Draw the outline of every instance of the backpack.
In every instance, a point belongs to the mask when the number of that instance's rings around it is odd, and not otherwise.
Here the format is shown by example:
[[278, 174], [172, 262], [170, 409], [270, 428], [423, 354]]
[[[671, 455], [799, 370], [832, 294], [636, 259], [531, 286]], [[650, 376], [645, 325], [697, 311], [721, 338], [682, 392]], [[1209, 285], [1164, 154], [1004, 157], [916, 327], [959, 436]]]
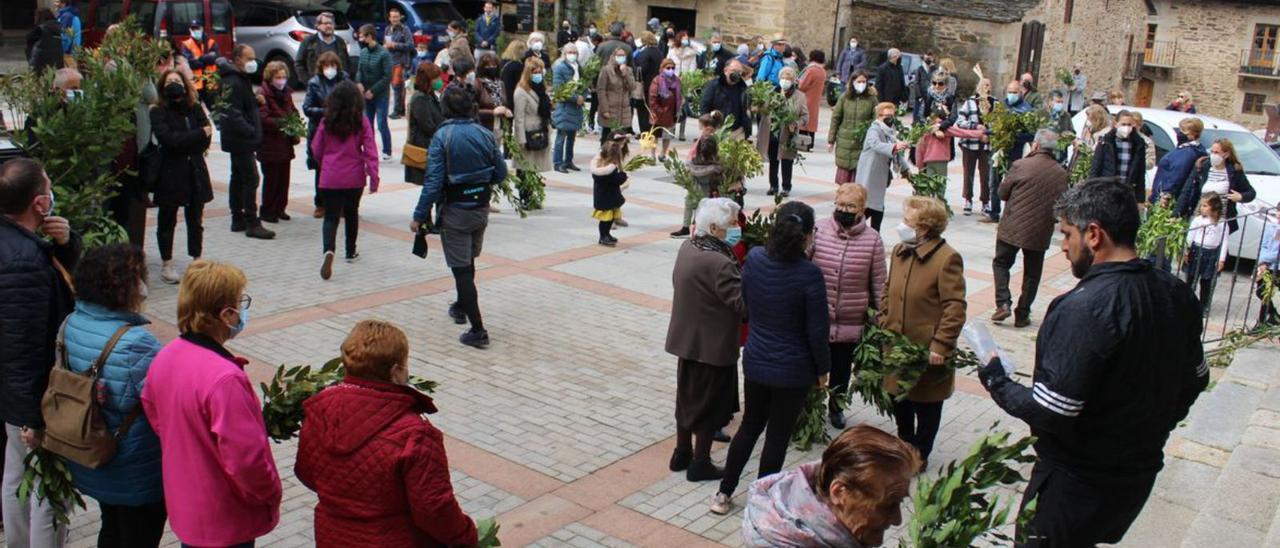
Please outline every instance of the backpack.
[[41, 400], [42, 415], [46, 424], [43, 448], [68, 460], [92, 469], [100, 468], [114, 458], [119, 437], [127, 432], [142, 410], [140, 405], [128, 413], [115, 433], [110, 432], [104, 419], [99, 401], [99, 387], [102, 370], [109, 355], [121, 337], [134, 326], [126, 324], [116, 330], [88, 371], [82, 374], [74, 372], [70, 367], [65, 344], [65, 321], [56, 340], [56, 364], [50, 371], [48, 386]]

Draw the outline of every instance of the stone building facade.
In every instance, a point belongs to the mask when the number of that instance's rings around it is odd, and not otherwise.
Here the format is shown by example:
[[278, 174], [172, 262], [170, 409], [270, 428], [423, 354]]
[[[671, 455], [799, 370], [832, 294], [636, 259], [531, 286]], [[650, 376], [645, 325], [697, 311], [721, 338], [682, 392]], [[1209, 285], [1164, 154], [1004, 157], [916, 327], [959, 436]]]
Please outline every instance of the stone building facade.
[[[605, 0], [616, 6], [623, 21], [632, 29], [640, 28], [649, 17], [664, 10], [685, 10], [696, 13], [695, 36], [706, 38], [714, 30], [719, 30], [729, 44], [735, 44], [748, 40], [755, 36], [771, 37], [780, 32], [795, 46], [805, 50], [821, 49], [830, 54], [836, 30], [835, 26], [837, 5], [841, 11], [848, 11], [848, 0], [622, 0]], [[669, 19], [659, 14], [660, 19]]]
[[1280, 56], [1277, 52], [1280, 29], [1280, 4], [1263, 0], [1153, 0], [1154, 13], [1147, 17], [1149, 38], [1144, 42], [1145, 64], [1130, 100], [1139, 105], [1164, 106], [1181, 91], [1190, 92], [1199, 113], [1232, 120], [1253, 128], [1261, 128], [1268, 122], [1262, 105], [1274, 105], [1280, 97]]

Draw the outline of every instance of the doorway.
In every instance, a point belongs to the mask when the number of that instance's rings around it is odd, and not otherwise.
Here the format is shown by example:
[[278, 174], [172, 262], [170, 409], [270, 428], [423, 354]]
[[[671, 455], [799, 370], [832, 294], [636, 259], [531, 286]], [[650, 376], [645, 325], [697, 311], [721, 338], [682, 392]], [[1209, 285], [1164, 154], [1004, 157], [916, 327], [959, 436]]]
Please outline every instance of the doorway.
[[36, 0], [8, 0], [0, 3], [0, 28], [7, 30], [25, 30], [33, 27], [36, 10]]
[[649, 18], [655, 18], [664, 23], [670, 20], [677, 32], [682, 31], [686, 31], [692, 37], [696, 35], [696, 22], [697, 12], [696, 10], [651, 6], [649, 9]]
[[1026, 73], [1031, 73], [1035, 82], [1040, 83], [1039, 72], [1042, 54], [1044, 37], [1044, 24], [1038, 21], [1030, 21], [1022, 25], [1021, 36], [1015, 79]]
[[1138, 81], [1136, 93], [1134, 99], [1135, 106], [1142, 107], [1150, 107], [1152, 103], [1154, 83], [1150, 78], [1143, 78]]

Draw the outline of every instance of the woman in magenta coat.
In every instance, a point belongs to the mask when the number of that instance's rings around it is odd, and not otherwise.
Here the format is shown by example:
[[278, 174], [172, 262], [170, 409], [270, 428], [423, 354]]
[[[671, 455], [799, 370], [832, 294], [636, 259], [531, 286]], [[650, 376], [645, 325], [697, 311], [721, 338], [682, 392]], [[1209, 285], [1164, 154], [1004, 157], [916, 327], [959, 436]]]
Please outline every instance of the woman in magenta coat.
[[291, 114], [299, 114], [292, 100], [292, 91], [288, 86], [288, 70], [283, 62], [273, 61], [264, 68], [259, 112], [262, 123], [263, 137], [257, 156], [261, 166], [263, 183], [260, 216], [262, 221], [274, 223], [283, 220], [290, 220], [287, 209], [291, 162], [295, 156], [294, 147], [300, 142], [300, 138], [287, 135], [283, 130], [286, 118]]
[[312, 155], [322, 167], [319, 183], [319, 191], [324, 214], [322, 233], [323, 259], [321, 270], [322, 279], [327, 280], [331, 277], [336, 245], [336, 234], [340, 217], [345, 226], [345, 262], [354, 263], [358, 258], [356, 242], [358, 236], [359, 206], [367, 180], [370, 193], [376, 193], [380, 183], [377, 153], [371, 125], [363, 115], [364, 100], [355, 84], [348, 80], [338, 84], [327, 100], [325, 114], [311, 143]]

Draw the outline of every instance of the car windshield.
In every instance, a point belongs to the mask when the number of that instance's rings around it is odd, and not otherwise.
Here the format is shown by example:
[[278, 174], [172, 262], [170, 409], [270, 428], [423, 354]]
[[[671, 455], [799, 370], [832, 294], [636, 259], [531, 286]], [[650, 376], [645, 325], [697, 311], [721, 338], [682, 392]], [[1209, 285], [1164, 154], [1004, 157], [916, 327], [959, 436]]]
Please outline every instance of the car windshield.
[[1212, 129], [1205, 128], [1200, 141], [1208, 147], [1213, 141], [1224, 138], [1230, 140], [1235, 149], [1238, 160], [1245, 166], [1245, 171], [1250, 174], [1280, 176], [1280, 159], [1256, 136], [1247, 132]]

